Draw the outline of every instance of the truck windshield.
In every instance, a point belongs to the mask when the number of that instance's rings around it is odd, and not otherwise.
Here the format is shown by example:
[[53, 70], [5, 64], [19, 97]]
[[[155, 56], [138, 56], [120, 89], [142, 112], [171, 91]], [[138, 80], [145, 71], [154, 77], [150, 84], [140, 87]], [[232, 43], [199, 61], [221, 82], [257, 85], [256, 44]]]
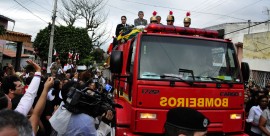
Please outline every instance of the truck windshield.
[[[179, 69], [184, 69], [188, 70], [193, 71], [195, 81], [208, 82], [228, 81], [231, 82], [241, 82], [240, 79], [239, 68], [236, 59], [237, 59], [235, 51], [233, 45], [230, 43], [215, 41], [197, 39], [187, 38], [174, 37], [158, 36], [151, 36], [143, 36], [141, 41], [140, 52], [139, 77], [140, 79], [161, 80], [176, 80], [180, 78], [184, 80], [194, 80], [191, 74], [187, 72], [179, 72]], [[163, 75], [169, 75], [165, 79]], [[215, 79], [221, 79], [219, 80], [213, 80]]]

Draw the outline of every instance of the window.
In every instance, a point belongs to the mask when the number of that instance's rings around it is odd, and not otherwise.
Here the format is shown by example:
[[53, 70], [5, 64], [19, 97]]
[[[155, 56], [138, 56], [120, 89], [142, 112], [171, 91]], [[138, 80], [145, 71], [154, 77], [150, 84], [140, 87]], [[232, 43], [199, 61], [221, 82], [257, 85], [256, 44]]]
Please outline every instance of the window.
[[179, 73], [179, 69], [185, 69], [193, 71], [196, 81], [214, 81], [209, 78], [207, 79], [203, 77], [209, 77], [218, 78], [231, 81], [240, 82], [239, 69], [236, 62], [236, 55], [232, 44], [227, 44], [229, 43], [215, 41], [196, 39], [176, 37], [156, 36], [148, 36], [142, 36], [141, 47], [140, 45], [139, 75], [140, 79], [145, 79], [166, 80], [161, 76], [166, 74], [173, 75], [181, 78], [185, 80], [192, 80], [189, 74], [182, 75]]
[[132, 43], [130, 49], [128, 59], [127, 72], [132, 73], [133, 73], [134, 58], [135, 56], [136, 48], [137, 38], [135, 38], [135, 39]]

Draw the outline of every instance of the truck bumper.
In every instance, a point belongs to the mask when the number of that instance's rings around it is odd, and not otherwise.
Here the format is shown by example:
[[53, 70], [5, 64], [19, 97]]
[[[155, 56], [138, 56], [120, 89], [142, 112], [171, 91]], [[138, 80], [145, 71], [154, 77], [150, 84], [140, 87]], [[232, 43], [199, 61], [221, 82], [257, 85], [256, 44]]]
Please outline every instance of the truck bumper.
[[115, 132], [116, 136], [140, 136], [142, 135], [138, 135], [131, 132], [129, 128], [117, 127], [116, 130], [116, 134]]

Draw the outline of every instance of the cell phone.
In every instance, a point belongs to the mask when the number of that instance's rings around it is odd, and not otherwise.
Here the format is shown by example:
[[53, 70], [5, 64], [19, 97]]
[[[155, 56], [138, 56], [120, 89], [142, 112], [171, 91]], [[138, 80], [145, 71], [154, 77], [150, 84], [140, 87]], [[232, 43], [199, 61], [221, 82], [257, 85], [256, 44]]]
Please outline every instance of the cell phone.
[[112, 86], [108, 84], [105, 85], [105, 90], [108, 92], [110, 92], [112, 88]]

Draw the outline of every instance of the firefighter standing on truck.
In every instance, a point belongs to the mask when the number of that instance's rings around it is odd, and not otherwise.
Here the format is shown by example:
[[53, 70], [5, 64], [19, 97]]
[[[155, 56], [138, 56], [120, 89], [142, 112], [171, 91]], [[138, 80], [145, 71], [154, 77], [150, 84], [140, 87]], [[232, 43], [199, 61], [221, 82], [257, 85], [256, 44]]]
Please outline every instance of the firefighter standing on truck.
[[184, 19], [183, 24], [184, 22], [184, 27], [190, 27], [191, 23], [190, 12], [188, 12], [187, 11], [186, 16]]
[[168, 16], [167, 17], [167, 25], [174, 25], [174, 18], [173, 13], [174, 12], [170, 11]]

